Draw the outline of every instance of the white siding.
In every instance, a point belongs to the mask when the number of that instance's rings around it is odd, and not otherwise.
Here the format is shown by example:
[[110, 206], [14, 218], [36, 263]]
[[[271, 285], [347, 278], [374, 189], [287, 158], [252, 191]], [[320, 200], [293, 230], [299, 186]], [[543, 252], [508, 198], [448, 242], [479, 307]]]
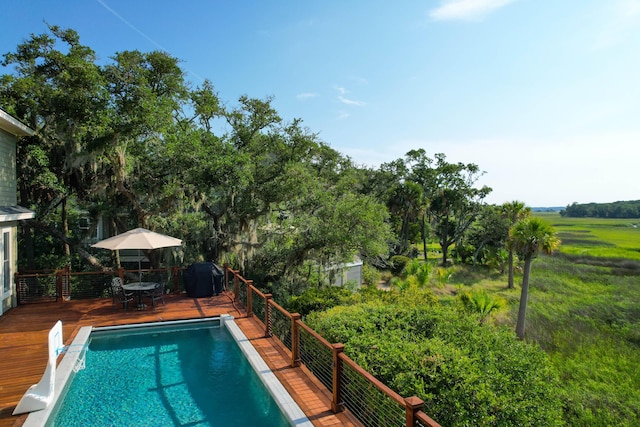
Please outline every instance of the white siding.
[[15, 136], [8, 133], [0, 128], [0, 206], [12, 206], [17, 205], [16, 168], [16, 141]]
[[333, 284], [333, 286], [344, 286], [348, 282], [354, 282], [358, 287], [362, 285], [362, 269], [363, 263], [360, 261], [351, 263], [343, 264], [335, 268], [335, 274]]
[[[4, 207], [17, 206], [16, 151], [16, 135], [32, 135], [33, 131], [0, 108], [0, 206]], [[14, 275], [17, 270], [17, 222], [13, 220], [9, 221], [3, 220], [0, 224], [0, 233], [2, 233], [0, 256], [0, 265], [0, 316], [12, 307], [16, 307], [17, 302]], [[8, 239], [5, 245], [3, 240]]]

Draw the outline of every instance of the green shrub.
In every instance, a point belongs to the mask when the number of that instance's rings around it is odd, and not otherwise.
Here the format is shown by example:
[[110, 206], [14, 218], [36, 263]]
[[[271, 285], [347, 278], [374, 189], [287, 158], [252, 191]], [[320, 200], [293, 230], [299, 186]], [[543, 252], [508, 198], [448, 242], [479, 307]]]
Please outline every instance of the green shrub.
[[396, 276], [401, 274], [405, 267], [408, 262], [411, 261], [411, 258], [401, 255], [396, 255], [391, 258], [391, 266], [392, 264], [391, 270], [392, 274], [396, 275]]
[[322, 311], [347, 302], [352, 298], [352, 294], [348, 289], [340, 287], [329, 287], [324, 289], [312, 288], [305, 291], [300, 295], [291, 297], [288, 304], [288, 310], [293, 313], [298, 313], [303, 317], [314, 311]]
[[368, 285], [376, 285], [380, 282], [382, 277], [382, 273], [376, 268], [368, 264], [364, 264], [362, 268], [362, 274], [363, 284]]
[[415, 286], [419, 287], [423, 287], [428, 284], [432, 274], [433, 268], [433, 264], [429, 262], [425, 262], [417, 259], [413, 259], [408, 262], [405, 266], [402, 276], [409, 281], [409, 283]]
[[547, 355], [537, 347], [517, 340], [512, 332], [479, 324], [475, 318], [464, 315], [454, 309], [437, 305], [426, 292], [423, 300], [416, 291], [407, 295], [396, 294], [393, 302], [374, 301], [345, 307], [335, 307], [325, 312], [311, 314], [307, 320], [308, 324], [330, 341], [344, 343], [347, 355], [401, 395], [407, 397], [415, 394], [425, 401], [425, 411], [442, 425], [469, 426], [551, 426], [562, 425], [562, 409], [557, 375]]
[[469, 314], [477, 315], [481, 323], [485, 321], [492, 313], [499, 310], [507, 304], [504, 299], [489, 293], [482, 289], [480, 290], [462, 292], [457, 296], [458, 300], [461, 304], [464, 311]]

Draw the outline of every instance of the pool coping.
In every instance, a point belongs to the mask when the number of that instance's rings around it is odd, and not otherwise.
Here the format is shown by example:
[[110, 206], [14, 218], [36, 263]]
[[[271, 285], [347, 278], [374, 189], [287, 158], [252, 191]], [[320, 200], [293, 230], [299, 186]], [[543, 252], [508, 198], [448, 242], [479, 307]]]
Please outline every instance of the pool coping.
[[66, 390], [75, 367], [83, 361], [82, 357], [85, 351], [91, 332], [124, 329], [129, 329], [149, 327], [210, 322], [217, 319], [226, 327], [260, 379], [272, 396], [293, 427], [314, 427], [311, 422], [265, 362], [246, 336], [235, 322], [234, 317], [228, 314], [200, 319], [154, 322], [133, 324], [117, 326], [97, 327], [87, 326], [80, 328], [71, 345], [67, 347], [63, 358], [56, 368], [54, 395], [53, 403], [43, 410], [31, 412], [23, 423], [23, 427], [40, 427], [45, 426], [51, 414], [61, 402], [60, 398]]

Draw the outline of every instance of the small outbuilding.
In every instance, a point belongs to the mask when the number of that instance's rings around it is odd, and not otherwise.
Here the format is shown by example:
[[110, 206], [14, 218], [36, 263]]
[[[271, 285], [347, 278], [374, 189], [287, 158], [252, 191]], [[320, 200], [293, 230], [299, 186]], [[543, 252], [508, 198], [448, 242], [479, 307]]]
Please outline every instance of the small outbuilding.
[[356, 257], [352, 262], [338, 265], [329, 270], [332, 275], [332, 286], [343, 286], [350, 282], [359, 288], [362, 284], [363, 278], [363, 261]]

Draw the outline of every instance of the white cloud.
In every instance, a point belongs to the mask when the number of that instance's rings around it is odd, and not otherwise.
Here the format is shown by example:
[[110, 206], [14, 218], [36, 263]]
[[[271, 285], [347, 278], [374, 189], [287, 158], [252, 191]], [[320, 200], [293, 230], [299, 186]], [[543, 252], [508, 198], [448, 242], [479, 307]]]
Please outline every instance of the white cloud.
[[307, 92], [303, 93], [300, 93], [296, 95], [296, 98], [299, 100], [304, 100], [317, 97], [318, 96], [317, 93]]
[[445, 0], [438, 8], [431, 10], [429, 14], [432, 19], [437, 20], [479, 20], [489, 13], [494, 11], [507, 5], [516, 0]]
[[365, 102], [348, 98], [342, 95], [346, 95], [350, 92], [344, 87], [340, 86], [336, 86], [335, 89], [339, 92], [338, 99], [340, 102], [346, 105], [355, 106], [365, 106], [366, 104]]
[[366, 105], [366, 103], [362, 101], [354, 100], [346, 98], [340, 95], [338, 98], [343, 104], [357, 106], [362, 106]]

